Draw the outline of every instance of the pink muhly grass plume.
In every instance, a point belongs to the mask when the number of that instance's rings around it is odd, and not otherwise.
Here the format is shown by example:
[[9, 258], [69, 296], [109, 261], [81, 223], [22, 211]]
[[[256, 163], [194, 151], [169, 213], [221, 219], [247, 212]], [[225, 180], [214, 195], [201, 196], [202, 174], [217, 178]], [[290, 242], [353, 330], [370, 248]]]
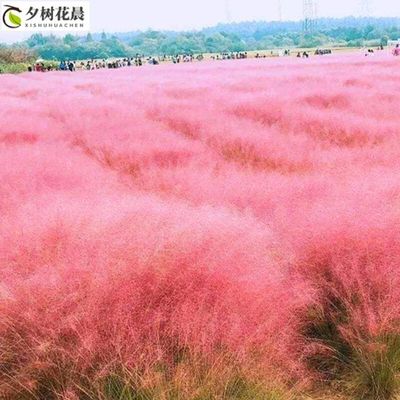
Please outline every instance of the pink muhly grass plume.
[[301, 390], [338, 380], [360, 397], [390, 398], [396, 391], [396, 377], [400, 368], [399, 342], [400, 298], [399, 260], [400, 152], [398, 133], [400, 104], [397, 61], [381, 56], [372, 61], [351, 56], [313, 60], [249, 60], [109, 71], [8, 75], [0, 77], [0, 397], [7, 399], [108, 399], [129, 392], [132, 398], [165, 399], [165, 393], [179, 393], [182, 399], [219, 398], [286, 399]]

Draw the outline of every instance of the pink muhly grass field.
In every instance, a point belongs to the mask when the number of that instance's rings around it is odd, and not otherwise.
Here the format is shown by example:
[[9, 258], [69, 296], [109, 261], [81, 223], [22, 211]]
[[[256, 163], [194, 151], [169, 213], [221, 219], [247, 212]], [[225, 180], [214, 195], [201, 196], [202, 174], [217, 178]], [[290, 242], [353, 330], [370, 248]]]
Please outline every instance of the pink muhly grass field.
[[346, 56], [311, 60], [250, 60], [75, 73], [36, 73], [0, 77], [0, 394], [1, 400], [146, 399], [288, 399], [296, 393], [339, 380], [348, 382], [346, 390], [363, 398], [388, 399], [396, 393], [400, 359], [400, 62], [388, 57]]

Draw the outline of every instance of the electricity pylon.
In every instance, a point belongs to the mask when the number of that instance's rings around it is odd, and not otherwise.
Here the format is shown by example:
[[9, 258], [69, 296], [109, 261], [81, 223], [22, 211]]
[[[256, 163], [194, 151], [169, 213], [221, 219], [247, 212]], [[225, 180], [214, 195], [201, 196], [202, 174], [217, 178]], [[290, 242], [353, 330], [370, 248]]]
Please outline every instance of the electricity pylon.
[[278, 5], [277, 3], [278, 11], [278, 21], [282, 22], [283, 18], [282, 13], [282, 1], [280, 0], [278, 0]]
[[315, 0], [303, 0], [303, 30], [306, 32], [310, 32], [314, 30], [315, 28], [317, 17], [317, 1]]
[[231, 23], [232, 22], [231, 9], [230, 4], [230, 0], [225, 0], [225, 5], [226, 21], [227, 23]]
[[371, 15], [371, 0], [360, 0], [360, 12], [362, 17], [370, 17]]

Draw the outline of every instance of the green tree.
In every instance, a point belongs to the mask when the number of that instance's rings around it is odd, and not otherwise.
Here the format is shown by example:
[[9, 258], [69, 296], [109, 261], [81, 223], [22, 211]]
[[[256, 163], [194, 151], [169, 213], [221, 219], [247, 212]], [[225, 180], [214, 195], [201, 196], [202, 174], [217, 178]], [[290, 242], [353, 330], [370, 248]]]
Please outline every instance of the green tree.
[[63, 40], [64, 44], [69, 45], [73, 45], [77, 40], [77, 38], [71, 34], [68, 34], [64, 36]]
[[389, 36], [387, 35], [385, 35], [381, 37], [381, 41], [380, 42], [382, 46], [387, 46], [389, 40]]

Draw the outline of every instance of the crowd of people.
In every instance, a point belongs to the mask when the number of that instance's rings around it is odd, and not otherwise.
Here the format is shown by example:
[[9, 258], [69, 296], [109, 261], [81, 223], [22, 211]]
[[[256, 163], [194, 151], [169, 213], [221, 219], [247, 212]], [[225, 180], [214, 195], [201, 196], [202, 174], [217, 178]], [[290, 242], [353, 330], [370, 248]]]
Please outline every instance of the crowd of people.
[[[167, 62], [175, 64], [184, 63], [188, 63], [196, 61], [203, 61], [205, 58], [203, 54], [194, 55], [192, 54], [177, 54], [175, 55], [164, 55], [156, 57], [145, 57], [141, 55], [137, 55], [134, 57], [128, 57], [120, 59], [108, 60], [105, 59], [99, 60], [94, 59], [85, 61], [63, 60], [57, 64], [53, 62], [46, 65], [42, 60], [38, 60], [34, 65], [27, 67], [29, 71], [43, 72], [59, 70], [60, 71], [68, 71], [72, 72], [76, 71], [106, 69], [112, 69], [135, 66], [139, 67], [146, 64], [156, 65]], [[223, 52], [209, 56], [211, 60], [236, 60], [249, 58], [248, 52]], [[270, 53], [256, 53], [253, 58], [265, 58], [276, 54], [272, 50]], [[284, 50], [284, 52], [280, 52], [275, 55], [278, 55], [291, 56], [290, 50]], [[308, 52], [303, 52], [303, 56], [299, 52], [297, 57], [309, 57]]]
[[316, 49], [314, 55], [328, 55], [332, 54], [332, 49]]
[[364, 49], [364, 55], [367, 56], [373, 56], [375, 55], [375, 51], [383, 51], [385, 49], [383, 45], [381, 45], [376, 49], [372, 48], [368, 48]]
[[63, 60], [58, 63], [51, 62], [46, 66], [43, 61], [39, 60], [32, 66], [28, 66], [28, 71], [44, 72], [57, 70], [62, 71], [68, 71], [73, 72], [79, 70], [113, 69], [134, 66], [142, 66], [146, 62], [150, 64], [158, 64], [159, 62], [153, 57], [145, 58], [141, 56], [137, 56], [135, 57], [130, 57], [121, 59], [109, 60], [104, 59], [100, 60], [93, 59], [85, 61]]
[[222, 52], [218, 54], [216, 54], [211, 56], [211, 59], [216, 60], [227, 60], [244, 59], [248, 58], [248, 53], [246, 52]]
[[125, 58], [108, 60], [104, 59], [94, 59], [85, 61], [65, 60], [60, 61], [59, 63], [51, 62], [46, 65], [43, 60], [39, 60], [33, 65], [28, 67], [28, 71], [44, 72], [57, 70], [62, 71], [68, 71], [73, 72], [78, 70], [82, 70], [114, 69], [133, 66], [140, 67], [144, 65], [144, 64], [157, 65], [163, 62], [170, 62], [176, 64], [197, 61], [202, 61], [205, 57], [201, 54], [197, 55], [189, 54], [182, 54], [178, 55], [166, 55], [155, 57], [146, 57], [142, 55], [137, 55], [134, 57], [127, 57]]
[[[57, 70], [62, 71], [68, 71], [72, 72], [82, 70], [114, 69], [133, 66], [140, 67], [146, 64], [156, 65], [167, 62], [175, 64], [184, 63], [188, 63], [196, 61], [203, 61], [205, 58], [203, 54], [194, 55], [189, 54], [164, 55], [156, 57], [147, 57], [138, 54], [134, 57], [127, 57], [119, 59], [107, 60], [106, 59], [98, 60], [94, 59], [85, 61], [63, 60], [58, 63], [52, 62], [46, 65], [43, 60], [39, 60], [33, 65], [28, 67], [28, 71], [44, 72]], [[231, 60], [246, 59], [250, 57], [247, 51], [243, 52], [223, 52], [209, 56], [211, 60]], [[281, 50], [275, 54], [274, 51], [261, 53], [257, 52], [253, 57], [258, 59], [273, 56], [291, 56], [291, 50]], [[314, 55], [318, 56], [323, 55], [332, 54], [332, 49], [316, 49]], [[310, 58], [310, 53], [305, 51], [297, 51], [296, 58]], [[392, 53], [395, 56], [400, 56], [400, 44], [397, 44]], [[376, 50], [369, 48], [365, 50], [365, 55], [374, 55]], [[379, 46], [378, 50], [384, 50], [384, 46]]]

